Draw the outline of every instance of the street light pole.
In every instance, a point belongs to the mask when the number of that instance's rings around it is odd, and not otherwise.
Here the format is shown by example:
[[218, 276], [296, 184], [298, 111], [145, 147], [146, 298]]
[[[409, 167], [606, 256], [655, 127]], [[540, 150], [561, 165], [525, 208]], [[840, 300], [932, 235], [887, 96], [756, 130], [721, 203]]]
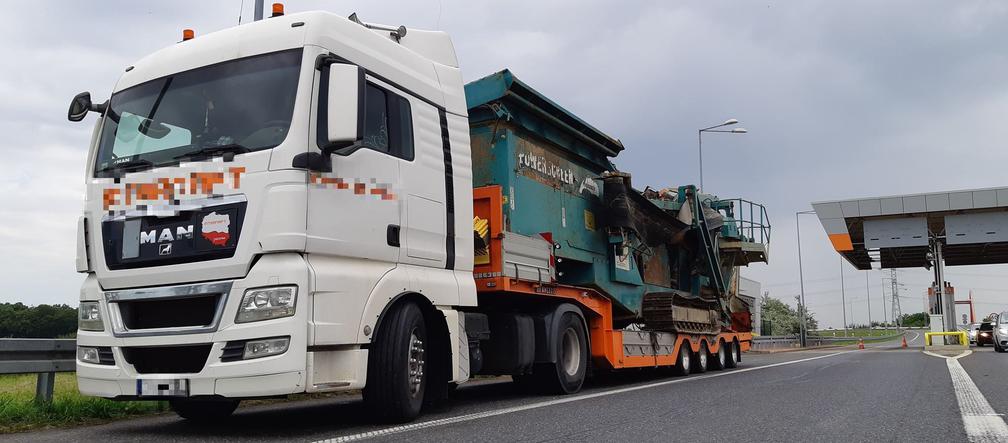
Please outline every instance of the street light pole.
[[841, 279], [840, 281], [841, 285], [841, 289], [843, 309], [844, 332], [844, 336], [847, 337], [848, 335], [848, 327], [846, 313], [845, 290], [844, 284], [843, 267], [843, 259], [841, 256], [840, 261], [840, 273]]
[[731, 130], [717, 130], [716, 128], [733, 125], [738, 123], [738, 120], [734, 119], [727, 119], [724, 123], [704, 128], [698, 130], [698, 148], [699, 170], [699, 181], [700, 189], [703, 190], [703, 177], [702, 154], [702, 134], [705, 132], [715, 132], [737, 134], [742, 134], [747, 133], [747, 130], [743, 128], [735, 128]]
[[804, 214], [814, 214], [816, 211], [800, 211], [796, 212], [796, 228], [797, 246], [800, 280], [800, 304], [799, 315], [801, 316], [800, 331], [800, 343], [801, 347], [806, 347], [807, 343], [807, 317], [805, 299], [803, 273], [801, 254], [800, 231], [799, 215]]
[[254, 21], [258, 21], [263, 19], [264, 4], [264, 0], [255, 0], [254, 5]]
[[699, 179], [700, 189], [703, 189], [703, 176], [702, 153], [702, 135], [704, 131], [702, 129], [698, 131], [698, 148], [699, 170]]
[[881, 287], [883, 314], [884, 315], [883, 320], [883, 329], [887, 328], [888, 320], [888, 314], [886, 309], [885, 292], [885, 281], [880, 280], [882, 286]]
[[870, 293], [870, 271], [867, 271], [865, 275], [866, 275], [866, 282], [867, 306], [868, 326], [869, 332], [872, 328], [871, 312]]

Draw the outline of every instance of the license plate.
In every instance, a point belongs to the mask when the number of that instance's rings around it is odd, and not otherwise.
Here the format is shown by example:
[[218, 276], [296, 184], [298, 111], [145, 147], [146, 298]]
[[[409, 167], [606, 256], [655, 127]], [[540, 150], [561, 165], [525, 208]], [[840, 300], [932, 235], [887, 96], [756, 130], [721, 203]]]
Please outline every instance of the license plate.
[[150, 396], [179, 396], [184, 397], [189, 396], [189, 379], [138, 379], [136, 382], [136, 394], [141, 397]]

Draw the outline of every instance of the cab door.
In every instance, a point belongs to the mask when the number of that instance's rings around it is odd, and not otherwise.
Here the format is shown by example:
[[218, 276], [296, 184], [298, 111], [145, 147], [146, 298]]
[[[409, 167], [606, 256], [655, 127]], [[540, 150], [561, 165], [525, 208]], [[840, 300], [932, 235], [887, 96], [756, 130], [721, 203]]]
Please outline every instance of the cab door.
[[331, 154], [331, 172], [310, 172], [308, 196], [308, 250], [313, 253], [371, 260], [397, 264], [399, 256], [398, 233], [400, 224], [401, 202], [399, 195], [400, 183], [400, 164], [403, 160], [395, 155], [396, 143], [390, 120], [389, 93], [370, 80], [366, 86], [363, 137], [356, 149], [344, 154]]

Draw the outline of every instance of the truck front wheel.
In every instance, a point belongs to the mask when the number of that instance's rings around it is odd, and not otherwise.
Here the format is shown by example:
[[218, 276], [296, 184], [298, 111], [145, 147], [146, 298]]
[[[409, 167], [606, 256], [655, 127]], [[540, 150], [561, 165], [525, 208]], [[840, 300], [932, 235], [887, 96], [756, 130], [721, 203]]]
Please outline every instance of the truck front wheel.
[[196, 399], [173, 399], [169, 401], [170, 408], [179, 416], [185, 419], [195, 422], [207, 422], [226, 418], [232, 414], [239, 404], [240, 400]]
[[414, 303], [408, 303], [398, 307], [388, 314], [370, 347], [367, 382], [363, 392], [364, 401], [369, 408], [379, 419], [398, 422], [409, 421], [419, 415], [423, 402], [427, 379], [427, 333], [422, 313]]

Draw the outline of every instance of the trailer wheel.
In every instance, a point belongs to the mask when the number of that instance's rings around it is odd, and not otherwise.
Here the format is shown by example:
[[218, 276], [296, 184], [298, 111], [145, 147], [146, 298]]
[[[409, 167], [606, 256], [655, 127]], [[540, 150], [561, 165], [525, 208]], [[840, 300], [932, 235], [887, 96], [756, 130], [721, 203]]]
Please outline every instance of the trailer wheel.
[[728, 354], [726, 364], [726, 368], [736, 368], [739, 361], [739, 345], [737, 341], [733, 340], [728, 346]]
[[727, 368], [728, 353], [726, 349], [726, 344], [722, 339], [718, 339], [718, 351], [714, 354], [714, 358], [711, 363], [712, 369], [721, 370]]
[[680, 344], [676, 363], [674, 367], [674, 371], [676, 375], [683, 376], [688, 375], [691, 370], [691, 356], [692, 352], [689, 347], [689, 341], [685, 340]]
[[389, 312], [383, 326], [377, 332], [370, 349], [367, 382], [363, 392], [363, 396], [365, 403], [376, 417], [383, 420], [399, 422], [411, 420], [419, 414], [423, 403], [427, 380], [427, 333], [422, 313], [417, 305], [408, 303], [395, 308], [394, 312]]
[[587, 336], [582, 320], [572, 312], [562, 314], [554, 339], [557, 352], [557, 362], [553, 364], [537, 365], [535, 371], [539, 373], [534, 378], [542, 377], [542, 387], [548, 391], [560, 394], [570, 394], [579, 391], [587, 374], [588, 355]]
[[230, 399], [224, 400], [213, 399], [209, 400], [197, 399], [173, 399], [169, 401], [170, 408], [179, 416], [189, 421], [202, 423], [226, 418], [232, 414], [239, 404], [240, 400], [234, 400]]
[[709, 354], [707, 346], [706, 341], [700, 341], [700, 348], [694, 355], [694, 360], [693, 373], [701, 373], [706, 372], [708, 368], [709, 358]]

